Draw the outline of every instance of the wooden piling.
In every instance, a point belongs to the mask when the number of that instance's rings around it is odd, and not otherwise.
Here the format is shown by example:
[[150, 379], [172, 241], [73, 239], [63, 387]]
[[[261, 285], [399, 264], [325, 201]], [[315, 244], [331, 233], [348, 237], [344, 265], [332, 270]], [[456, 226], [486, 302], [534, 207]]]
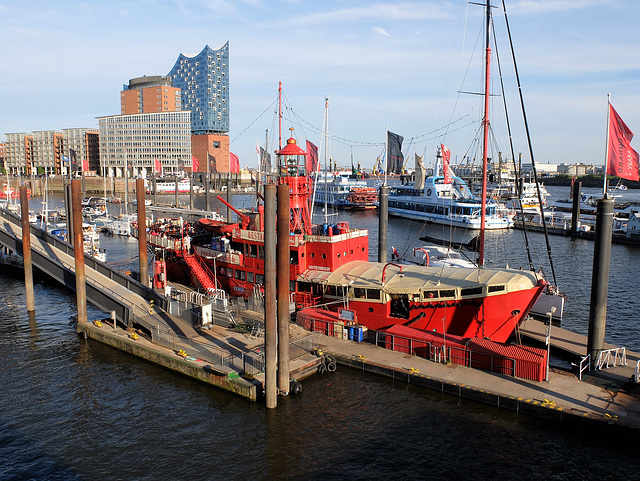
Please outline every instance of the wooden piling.
[[30, 312], [35, 311], [35, 307], [32, 264], [31, 242], [31, 238], [29, 218], [29, 210], [27, 190], [27, 186], [23, 185], [20, 188], [21, 214], [22, 238], [23, 258], [25, 278], [26, 299], [27, 311]]
[[276, 232], [276, 187], [273, 183], [265, 186], [265, 217], [264, 236], [265, 258], [264, 264], [265, 268], [265, 386], [265, 395], [266, 407], [270, 409], [277, 407], [277, 328], [276, 305]]
[[136, 182], [137, 210], [138, 228], [139, 262], [140, 272], [140, 282], [147, 287], [149, 286], [148, 265], [147, 246], [146, 223], [145, 190], [144, 179], [138, 178]]
[[290, 280], [290, 249], [289, 245], [290, 233], [290, 207], [289, 186], [283, 183], [277, 186], [277, 318], [278, 348], [278, 387], [280, 392], [288, 394], [290, 385], [289, 346], [289, 334], [290, 314], [289, 310]]
[[71, 189], [73, 220], [73, 240], [75, 263], [76, 285], [76, 292], [78, 315], [78, 323], [87, 323], [88, 318], [87, 311], [86, 283], [85, 270], [82, 221], [81, 196], [81, 181], [74, 178], [71, 182]]

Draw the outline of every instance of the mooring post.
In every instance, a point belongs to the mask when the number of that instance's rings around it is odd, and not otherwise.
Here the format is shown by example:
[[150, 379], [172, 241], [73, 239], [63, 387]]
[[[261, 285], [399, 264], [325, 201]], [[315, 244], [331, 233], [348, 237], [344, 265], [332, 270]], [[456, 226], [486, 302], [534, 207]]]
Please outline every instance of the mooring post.
[[581, 190], [581, 182], [575, 181], [572, 190], [572, 198], [573, 202], [572, 207], [572, 213], [571, 236], [576, 238], [578, 230], [580, 219]]
[[72, 179], [71, 184], [73, 223], [73, 242], [75, 258], [76, 291], [78, 315], [78, 323], [87, 323], [86, 286], [83, 237], [81, 202], [81, 181], [77, 179]]
[[277, 306], [278, 358], [278, 388], [283, 393], [288, 394], [290, 382], [289, 351], [289, 332], [290, 314], [289, 309], [290, 283], [290, 249], [289, 245], [290, 233], [290, 196], [288, 184], [282, 183], [277, 186]]
[[378, 258], [378, 262], [383, 263], [387, 263], [387, 241], [388, 219], [388, 187], [384, 185], [380, 187], [379, 198], [379, 217]]
[[[228, 205], [232, 205], [232, 188], [231, 173], [229, 173], [227, 179], [227, 199]], [[231, 208], [227, 206], [227, 221], [231, 223], [231, 217], [232, 213]], [[272, 220], [275, 219], [275, 209], [276, 211], [275, 202], [275, 190], [276, 188], [274, 184], [274, 216]], [[275, 242], [275, 237], [274, 240]]]
[[138, 178], [136, 181], [137, 211], [138, 227], [139, 265], [140, 269], [140, 281], [144, 286], [149, 287], [148, 265], [147, 246], [146, 223], [145, 189], [144, 184], [144, 179]]
[[264, 264], [265, 268], [265, 394], [266, 407], [270, 409], [277, 407], [277, 328], [276, 305], [276, 227], [275, 223], [276, 217], [276, 187], [273, 183], [265, 187], [265, 217], [264, 236], [265, 258]]
[[605, 196], [598, 201], [597, 208], [595, 240], [592, 277], [587, 353], [591, 355], [591, 363], [595, 362], [599, 353], [603, 349], [605, 332], [609, 275], [612, 237], [614, 201]]
[[35, 310], [34, 290], [33, 281], [32, 258], [30, 231], [28, 198], [26, 185], [22, 185], [20, 188], [21, 214], [22, 244], [25, 279], [26, 299], [27, 311], [31, 312]]
[[152, 178], [153, 200], [154, 207], [156, 204], [157, 206], [157, 180], [155, 172]]

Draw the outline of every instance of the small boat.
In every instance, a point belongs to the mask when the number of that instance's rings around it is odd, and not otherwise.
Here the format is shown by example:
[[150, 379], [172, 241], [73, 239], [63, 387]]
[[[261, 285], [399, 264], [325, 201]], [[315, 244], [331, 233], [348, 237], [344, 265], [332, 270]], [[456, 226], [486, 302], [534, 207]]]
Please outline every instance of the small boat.
[[[160, 194], [176, 194], [176, 181], [155, 181], [155, 193]], [[191, 181], [185, 178], [178, 181], [177, 187], [178, 189], [178, 193], [189, 193], [191, 190]], [[193, 185], [193, 193], [199, 193], [203, 192], [202, 186], [198, 185]], [[147, 188], [147, 194], [153, 194], [153, 183], [149, 182]]]

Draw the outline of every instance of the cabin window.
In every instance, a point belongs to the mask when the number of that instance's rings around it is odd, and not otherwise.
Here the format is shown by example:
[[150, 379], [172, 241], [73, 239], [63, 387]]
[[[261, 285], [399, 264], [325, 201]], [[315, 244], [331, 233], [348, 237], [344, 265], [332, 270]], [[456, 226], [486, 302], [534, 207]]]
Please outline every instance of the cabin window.
[[290, 250], [290, 264], [293, 265], [298, 265], [298, 252], [293, 250]]
[[260, 285], [264, 285], [264, 275], [260, 274], [256, 274], [256, 284]]
[[232, 268], [228, 268], [227, 271], [227, 277], [232, 278], [234, 274], [234, 270]]
[[366, 298], [369, 299], [376, 300], [380, 300], [380, 290], [378, 289], [367, 289], [366, 292]]
[[322, 296], [323, 292], [322, 285], [320, 284], [312, 284], [311, 286], [311, 290], [312, 294], [318, 296]]
[[483, 287], [473, 287], [475, 288], [471, 288], [461, 289], [461, 296], [471, 296], [482, 295], [483, 291]]
[[295, 291], [295, 281], [290, 280], [289, 283], [289, 290], [290, 292]]
[[409, 305], [408, 295], [393, 295], [390, 304], [390, 316], [399, 318], [408, 319], [410, 310]]
[[423, 298], [426, 300], [436, 298], [440, 297], [439, 296], [439, 292], [436, 290], [431, 290], [427, 291], [424, 291], [423, 294]]
[[248, 245], [249, 249], [249, 256], [254, 258], [258, 256], [258, 246], [256, 245], [250, 244]]
[[311, 284], [307, 282], [298, 282], [298, 291], [303, 292], [310, 292], [311, 290]]
[[245, 281], [245, 271], [237, 270], [235, 272], [235, 278], [241, 280]]
[[321, 259], [326, 259], [327, 255], [326, 257], [326, 253], [323, 253], [321, 257], [323, 258]]
[[489, 293], [503, 291], [506, 289], [505, 285], [493, 285], [495, 286], [490, 286], [488, 287], [488, 291]]
[[339, 296], [337, 286], [333, 285], [328, 285], [326, 289], [326, 294], [330, 296]]
[[250, 283], [254, 283], [255, 275], [255, 273], [253, 272], [247, 272], [247, 281]]
[[261, 245], [256, 247], [258, 247], [258, 258], [260, 259], [264, 259], [264, 246]]
[[453, 289], [448, 289], [446, 290], [441, 290], [440, 293], [440, 297], [455, 297], [455, 290]]
[[311, 255], [311, 258], [315, 258], [315, 253], [313, 252], [309, 255]]
[[226, 275], [226, 268], [223, 266], [222, 265], [219, 269], [219, 273], [222, 275]]
[[363, 288], [354, 288], [353, 291], [353, 297], [356, 298], [361, 299], [365, 299], [366, 297], [366, 290]]

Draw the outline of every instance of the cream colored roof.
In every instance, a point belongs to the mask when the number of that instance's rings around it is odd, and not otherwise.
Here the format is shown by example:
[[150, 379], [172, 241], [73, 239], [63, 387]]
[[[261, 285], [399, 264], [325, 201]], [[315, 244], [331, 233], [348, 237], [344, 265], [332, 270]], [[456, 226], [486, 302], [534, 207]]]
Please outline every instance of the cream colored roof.
[[[403, 265], [399, 268], [394, 264], [386, 264], [384, 288], [386, 292], [398, 294], [405, 293], [416, 293], [422, 290], [435, 289], [449, 289], [475, 287], [479, 284], [484, 285], [506, 285], [508, 292], [528, 289], [537, 284], [540, 276], [530, 271], [506, 269], [439, 267], [428, 267], [413, 265]], [[381, 288], [381, 281], [385, 264], [375, 262], [359, 261], [352, 261], [331, 273], [321, 271], [309, 270], [302, 274], [297, 280], [322, 284], [339, 285], [350, 285], [356, 288]]]

